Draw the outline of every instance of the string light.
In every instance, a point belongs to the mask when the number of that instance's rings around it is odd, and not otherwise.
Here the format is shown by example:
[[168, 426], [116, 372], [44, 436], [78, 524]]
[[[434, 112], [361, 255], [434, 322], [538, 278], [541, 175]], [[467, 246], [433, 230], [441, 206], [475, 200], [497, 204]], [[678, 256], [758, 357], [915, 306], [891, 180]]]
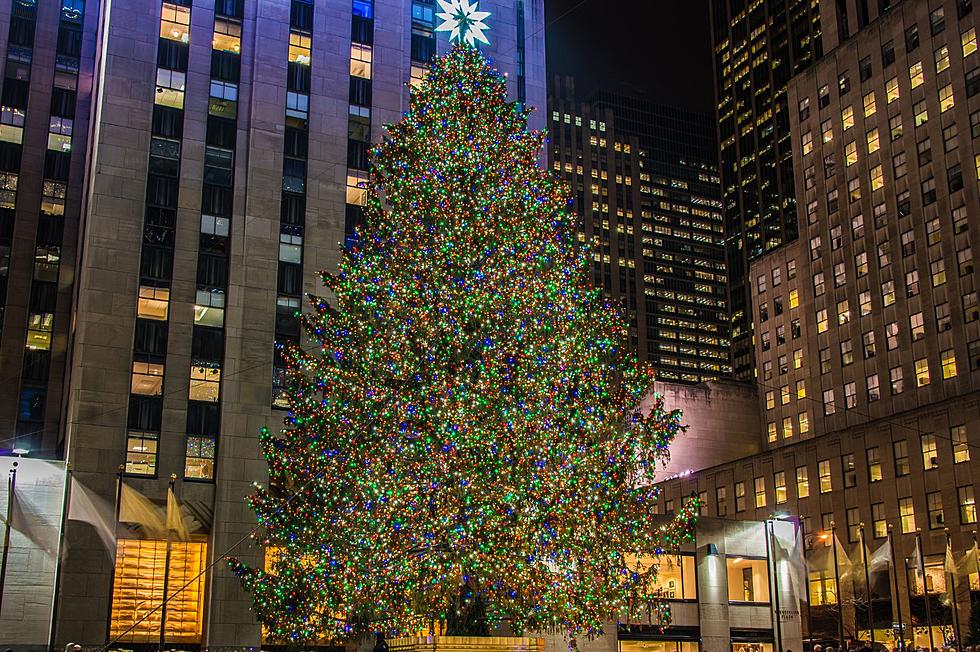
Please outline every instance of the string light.
[[277, 549], [268, 571], [232, 561], [269, 636], [286, 641], [344, 640], [367, 630], [406, 635], [465, 615], [479, 601], [491, 626], [504, 620], [516, 631], [561, 631], [572, 637], [597, 636], [608, 619], [653, 613], [670, 617], [655, 582], [655, 568], [636, 560], [674, 550], [691, 535], [698, 506], [693, 498], [671, 520], [654, 514], [653, 471], [682, 427], [680, 411], [668, 411], [660, 397], [648, 412], [637, 411], [654, 378], [626, 349], [628, 329], [620, 315], [589, 282], [590, 248], [578, 241], [567, 187], [536, 165], [544, 135], [527, 131], [527, 111], [506, 100], [506, 82], [474, 48], [462, 44], [434, 63], [427, 80], [412, 92], [410, 110], [373, 152], [365, 221], [336, 274], [323, 277], [331, 298], [313, 298], [314, 311], [302, 318], [311, 345], [291, 350], [288, 428], [277, 434], [264, 429], [259, 436], [270, 468], [270, 487], [257, 486], [250, 503], [265, 531], [262, 545]]

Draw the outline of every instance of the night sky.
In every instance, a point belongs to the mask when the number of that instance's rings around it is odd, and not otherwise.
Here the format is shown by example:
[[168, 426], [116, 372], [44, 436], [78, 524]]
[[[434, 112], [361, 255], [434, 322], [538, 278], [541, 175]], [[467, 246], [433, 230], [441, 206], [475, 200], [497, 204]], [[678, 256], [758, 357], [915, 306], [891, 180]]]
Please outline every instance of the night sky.
[[657, 101], [714, 113], [708, 0], [545, 0], [548, 75], [569, 74], [575, 77], [577, 94], [586, 95], [598, 87], [641, 94]]

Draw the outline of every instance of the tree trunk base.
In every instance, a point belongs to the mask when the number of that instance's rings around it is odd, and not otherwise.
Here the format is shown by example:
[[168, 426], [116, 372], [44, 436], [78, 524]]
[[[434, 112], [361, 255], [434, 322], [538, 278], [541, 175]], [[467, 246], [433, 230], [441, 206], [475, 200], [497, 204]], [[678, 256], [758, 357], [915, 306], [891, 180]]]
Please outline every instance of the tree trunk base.
[[404, 637], [391, 639], [387, 641], [390, 652], [543, 652], [545, 647], [544, 638], [524, 637], [477, 636], [425, 636], [423, 637]]

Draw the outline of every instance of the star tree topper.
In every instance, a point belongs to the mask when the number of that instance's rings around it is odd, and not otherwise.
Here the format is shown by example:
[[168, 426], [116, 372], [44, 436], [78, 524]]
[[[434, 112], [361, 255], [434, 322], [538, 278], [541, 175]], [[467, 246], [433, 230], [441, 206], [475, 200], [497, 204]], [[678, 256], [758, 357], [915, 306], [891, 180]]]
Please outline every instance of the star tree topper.
[[450, 0], [436, 0], [443, 11], [436, 15], [445, 22], [435, 28], [435, 31], [443, 31], [450, 32], [450, 41], [464, 42], [471, 46], [475, 46], [475, 40], [488, 45], [490, 43], [483, 31], [489, 28], [483, 21], [490, 16], [490, 12], [478, 10], [479, 0]]

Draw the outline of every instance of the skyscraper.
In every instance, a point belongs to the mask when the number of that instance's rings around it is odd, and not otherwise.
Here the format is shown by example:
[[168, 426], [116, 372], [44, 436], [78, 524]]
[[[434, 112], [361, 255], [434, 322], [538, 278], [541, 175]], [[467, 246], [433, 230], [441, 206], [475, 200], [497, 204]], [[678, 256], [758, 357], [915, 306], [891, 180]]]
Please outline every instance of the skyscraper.
[[[162, 627], [167, 643], [216, 646], [258, 644], [261, 633], [248, 614], [248, 601], [220, 559], [223, 551], [255, 556], [242, 538], [255, 524], [242, 499], [266, 474], [256, 438], [259, 427], [281, 425], [282, 344], [301, 338], [297, 317], [307, 292], [322, 292], [317, 272], [334, 268], [360, 217], [368, 148], [408, 107], [407, 83], [420, 82], [433, 55], [448, 50], [434, 0], [233, 0], [118, 0], [113, 2], [8, 0], [1, 12], [6, 62], [0, 121], [0, 263], [2, 314], [0, 413], [7, 449], [29, 450], [31, 456], [68, 457], [76, 479], [111, 505], [122, 496], [121, 520], [130, 521], [131, 488], [162, 505], [171, 483], [194, 524], [188, 538], [169, 543], [151, 528], [121, 529], [116, 549], [107, 552], [93, 527], [70, 520], [58, 611], [57, 640], [96, 644], [118, 635], [130, 643], [158, 642]], [[542, 0], [481, 0], [479, 9], [490, 12], [487, 55], [507, 78], [511, 98], [537, 108], [531, 127], [544, 127], [545, 89]], [[189, 586], [164, 612], [146, 610], [162, 598], [165, 583]], [[163, 559], [172, 561], [165, 581]]]
[[620, 94], [599, 91], [586, 101], [576, 98], [572, 80], [556, 80], [552, 88], [549, 156], [553, 169], [564, 177], [572, 189], [573, 207], [581, 218], [580, 239], [598, 239], [593, 266], [593, 283], [619, 302], [631, 326], [631, 343], [640, 358], [651, 362], [662, 380], [695, 383], [730, 374], [722, 216], [715, 154], [716, 136], [710, 116]]

